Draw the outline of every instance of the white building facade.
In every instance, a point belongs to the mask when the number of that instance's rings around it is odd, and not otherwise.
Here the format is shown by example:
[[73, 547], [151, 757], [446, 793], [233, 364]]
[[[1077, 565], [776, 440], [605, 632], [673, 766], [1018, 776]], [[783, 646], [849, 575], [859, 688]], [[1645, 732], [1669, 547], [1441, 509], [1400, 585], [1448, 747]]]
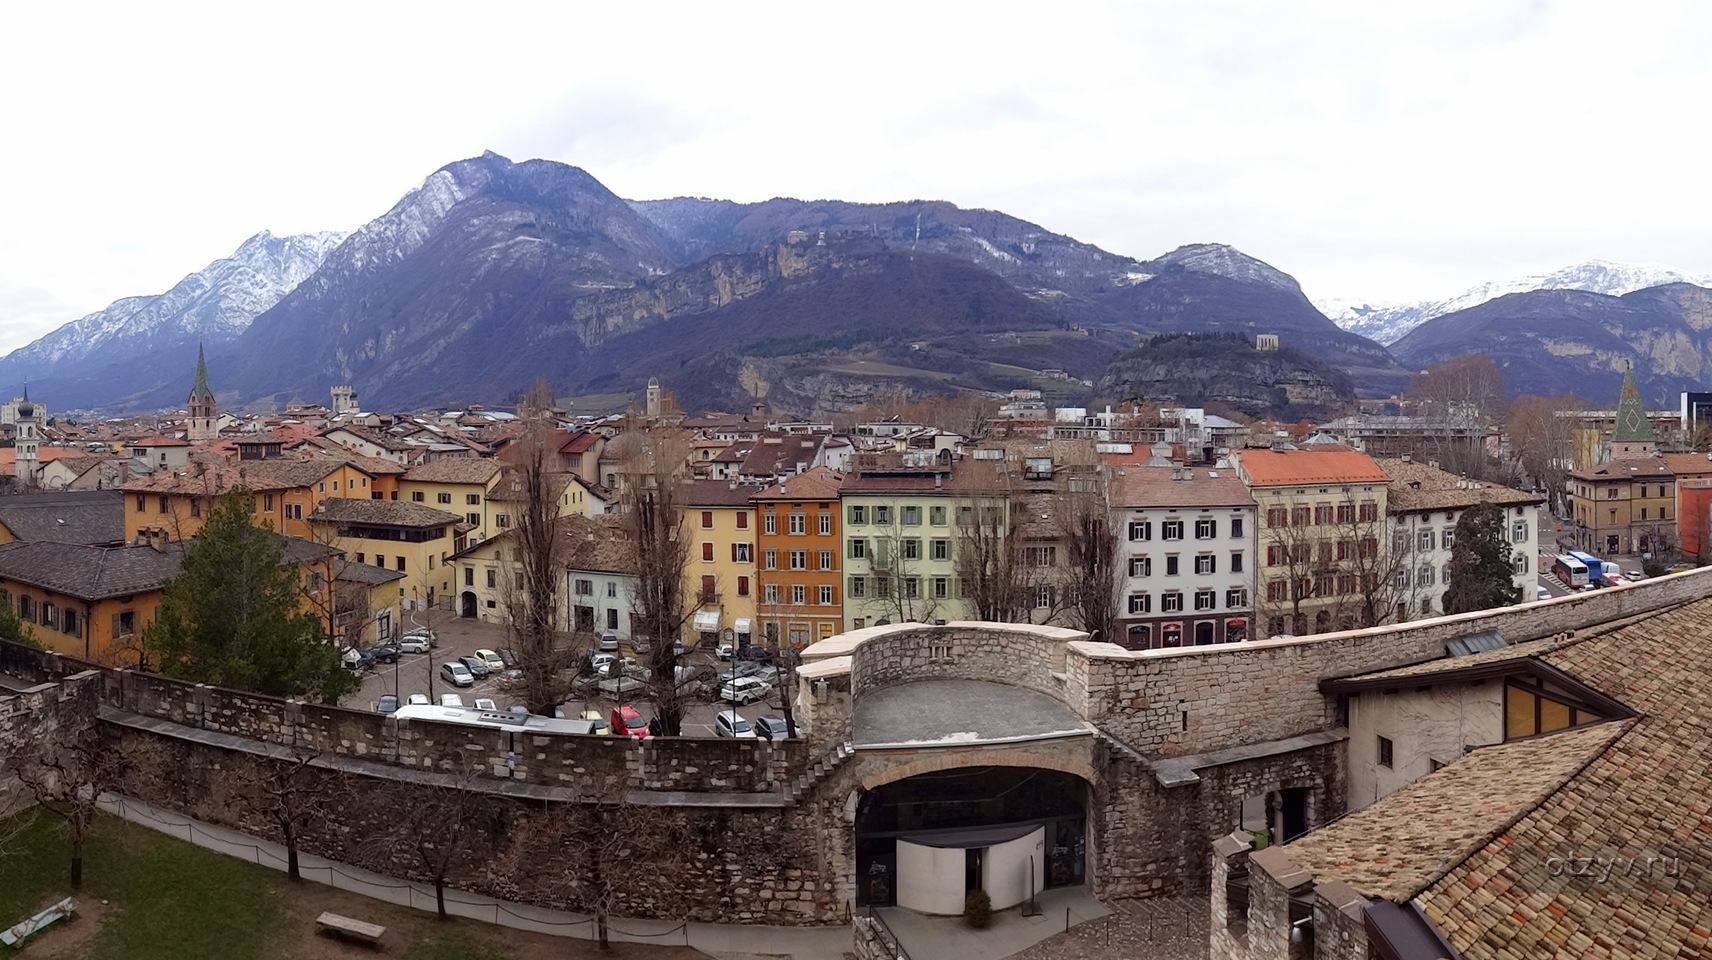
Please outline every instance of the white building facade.
[[1243, 641], [1253, 636], [1253, 594], [1255, 559], [1255, 501], [1242, 481], [1230, 469], [1126, 464], [1115, 467], [1111, 486], [1113, 524], [1118, 540], [1118, 643], [1135, 650]]

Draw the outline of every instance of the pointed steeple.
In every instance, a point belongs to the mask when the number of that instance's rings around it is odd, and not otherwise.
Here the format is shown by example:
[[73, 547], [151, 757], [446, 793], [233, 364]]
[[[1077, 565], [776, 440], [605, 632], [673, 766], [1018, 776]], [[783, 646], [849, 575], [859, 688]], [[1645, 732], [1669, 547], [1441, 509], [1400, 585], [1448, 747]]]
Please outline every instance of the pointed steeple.
[[209, 383], [203, 346], [199, 343], [198, 357], [193, 386], [190, 396], [191, 402], [204, 399], [212, 400], [212, 391]]
[[1651, 423], [1647, 416], [1632, 374], [1632, 366], [1625, 370], [1611, 440], [1613, 444], [1656, 444], [1656, 437]]

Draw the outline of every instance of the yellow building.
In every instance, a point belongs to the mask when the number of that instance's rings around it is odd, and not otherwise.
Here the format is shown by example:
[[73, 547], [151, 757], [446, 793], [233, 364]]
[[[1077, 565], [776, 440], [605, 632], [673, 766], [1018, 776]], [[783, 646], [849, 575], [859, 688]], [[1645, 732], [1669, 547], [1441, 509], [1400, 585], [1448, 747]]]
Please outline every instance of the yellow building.
[[220, 461], [193, 460], [180, 470], [161, 470], [125, 484], [125, 538], [130, 541], [146, 531], [159, 532], [172, 541], [194, 537], [219, 498], [235, 487], [244, 486], [253, 493], [255, 521], [269, 523], [277, 533], [313, 540], [307, 519], [326, 498], [370, 498], [374, 493], [373, 477], [348, 462], [329, 458], [309, 460], [284, 459], [242, 462], [236, 465]]
[[500, 482], [502, 472], [500, 463], [491, 459], [463, 458], [446, 458], [410, 467], [399, 479], [400, 501], [414, 503], [457, 515], [468, 527], [468, 540], [472, 543], [490, 538], [510, 526], [512, 507], [492, 505], [489, 495]]
[[755, 534], [754, 511], [750, 499], [760, 488], [727, 481], [701, 480], [686, 484], [682, 500], [685, 519], [680, 533], [690, 544], [685, 569], [685, 595], [694, 606], [690, 627], [691, 635], [705, 642], [729, 640], [744, 644], [753, 637], [755, 613]]
[[363, 647], [393, 639], [401, 630], [401, 583], [406, 579], [404, 573], [354, 561], [338, 560], [335, 566], [333, 624], [333, 635], [342, 646]]
[[333, 545], [349, 560], [395, 571], [405, 576], [399, 584], [406, 610], [432, 604], [450, 595], [453, 589], [453, 566], [445, 561], [463, 546], [467, 526], [456, 514], [405, 501], [329, 498], [322, 501], [308, 519], [316, 541]]
[[[157, 618], [163, 587], [178, 574], [188, 545], [185, 541], [163, 541], [157, 538], [152, 543], [121, 546], [94, 546], [43, 541], [0, 544], [0, 592], [41, 645], [56, 652], [113, 666], [136, 665], [142, 658], [141, 638], [145, 629]], [[337, 551], [296, 538], [285, 538], [285, 560], [302, 568], [308, 609], [324, 614]]]

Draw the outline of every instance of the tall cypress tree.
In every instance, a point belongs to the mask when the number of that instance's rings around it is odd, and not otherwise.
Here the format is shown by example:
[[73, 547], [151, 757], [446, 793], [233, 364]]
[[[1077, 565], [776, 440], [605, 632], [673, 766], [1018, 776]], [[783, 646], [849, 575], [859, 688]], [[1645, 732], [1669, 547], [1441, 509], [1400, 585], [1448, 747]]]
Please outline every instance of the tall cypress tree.
[[224, 494], [186, 551], [180, 574], [165, 586], [158, 618], [145, 630], [144, 645], [156, 653], [162, 674], [179, 679], [278, 696], [314, 696], [329, 704], [355, 689], [359, 681], [341, 666], [337, 649], [327, 640], [320, 620], [306, 609], [300, 570], [285, 562], [283, 545], [270, 526], [251, 523], [255, 496], [241, 486]]
[[1464, 511], [1456, 524], [1448, 587], [1443, 596], [1443, 610], [1450, 615], [1514, 604], [1521, 600], [1522, 592], [1513, 582], [1513, 558], [1506, 527], [1505, 510], [1497, 504], [1481, 503]]

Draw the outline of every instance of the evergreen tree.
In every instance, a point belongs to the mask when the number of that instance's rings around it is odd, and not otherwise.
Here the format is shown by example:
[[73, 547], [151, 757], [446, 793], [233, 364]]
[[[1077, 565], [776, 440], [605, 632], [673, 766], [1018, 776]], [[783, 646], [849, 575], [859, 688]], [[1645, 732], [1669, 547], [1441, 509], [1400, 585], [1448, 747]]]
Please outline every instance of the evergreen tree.
[[1491, 503], [1481, 503], [1464, 511], [1457, 523], [1452, 551], [1448, 587], [1443, 596], [1443, 609], [1448, 614], [1464, 613], [1514, 604], [1522, 599], [1522, 591], [1513, 582], [1513, 558], [1506, 527], [1506, 514], [1501, 506]]
[[329, 704], [357, 688], [358, 680], [341, 666], [338, 650], [326, 637], [321, 621], [307, 610], [299, 569], [285, 562], [283, 545], [268, 523], [258, 527], [251, 522], [255, 496], [241, 486], [223, 496], [187, 549], [179, 575], [165, 586], [158, 618], [145, 630], [144, 647], [156, 653], [161, 672], [173, 678], [278, 696], [314, 696]]
[[40, 648], [41, 644], [35, 637], [30, 627], [22, 622], [10, 597], [0, 593], [0, 639], [10, 640], [30, 646]]

